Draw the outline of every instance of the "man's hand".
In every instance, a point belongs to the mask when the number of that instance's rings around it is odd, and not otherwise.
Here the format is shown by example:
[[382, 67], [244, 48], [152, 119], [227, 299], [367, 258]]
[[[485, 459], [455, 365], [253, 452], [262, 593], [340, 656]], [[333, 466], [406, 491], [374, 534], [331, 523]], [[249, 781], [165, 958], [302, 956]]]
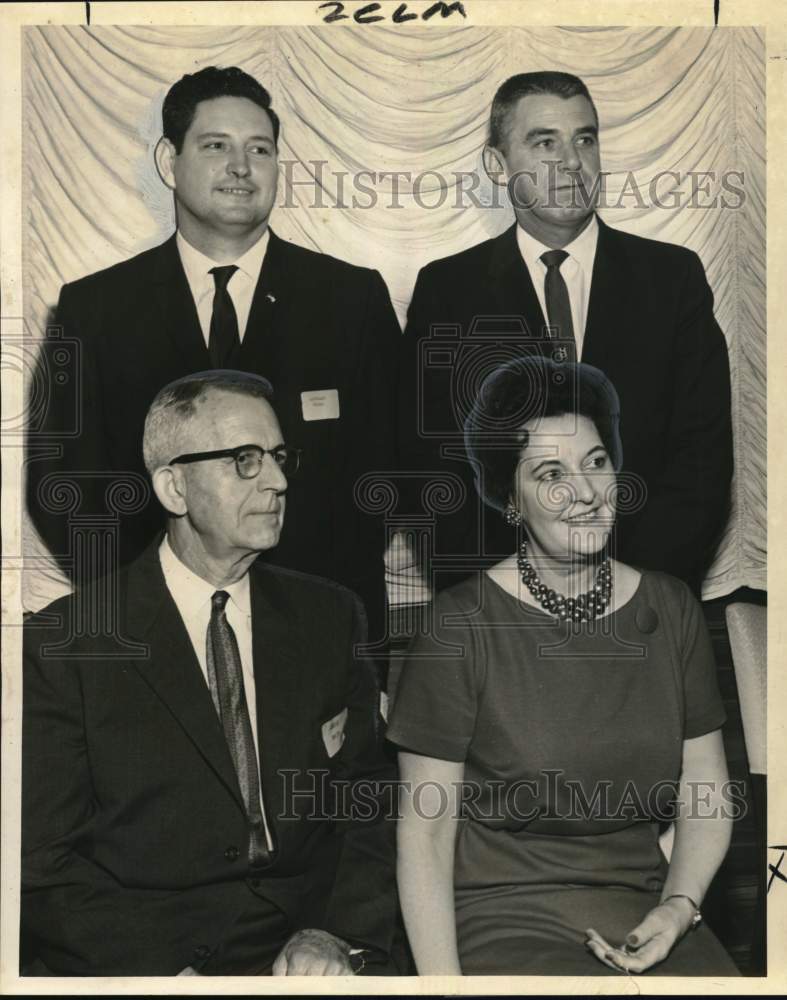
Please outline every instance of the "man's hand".
[[285, 945], [274, 962], [272, 970], [272, 975], [353, 975], [354, 971], [349, 960], [350, 945], [324, 930], [306, 929], [295, 933]]
[[586, 945], [603, 964], [623, 972], [641, 973], [665, 959], [676, 943], [687, 931], [691, 925], [694, 911], [690, 903], [682, 897], [675, 897], [660, 904], [648, 913], [640, 924], [629, 933], [622, 949], [612, 946], [592, 928], [587, 930], [588, 939]]

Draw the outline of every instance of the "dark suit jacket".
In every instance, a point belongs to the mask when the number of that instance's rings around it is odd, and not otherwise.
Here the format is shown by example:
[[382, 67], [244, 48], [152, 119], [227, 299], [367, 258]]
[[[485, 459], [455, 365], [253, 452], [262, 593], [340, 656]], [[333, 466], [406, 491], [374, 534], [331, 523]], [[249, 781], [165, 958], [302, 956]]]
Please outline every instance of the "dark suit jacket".
[[[696, 586], [726, 517], [732, 468], [729, 368], [725, 340], [713, 316], [713, 297], [698, 256], [685, 248], [642, 238], [609, 228], [599, 220], [599, 236], [593, 272], [582, 360], [606, 372], [620, 396], [624, 472], [641, 477], [647, 488], [647, 500], [639, 511], [629, 513], [621, 490], [617, 531], [617, 555], [639, 567], [667, 571]], [[529, 273], [518, 249], [515, 225], [498, 237], [425, 267], [418, 276], [402, 344], [399, 421], [401, 468], [449, 473], [460, 479], [469, 497], [457, 513], [441, 517], [437, 532], [438, 552], [504, 555], [514, 551], [514, 536], [495, 511], [480, 514], [469, 465], [463, 455], [461, 429], [482, 378], [499, 364], [524, 351], [548, 352], [543, 333], [545, 323]], [[485, 528], [485, 539], [479, 539], [479, 523]]]
[[[336, 584], [258, 563], [251, 570], [253, 645], [263, 793], [278, 850], [272, 866], [252, 878], [246, 863], [248, 836], [241, 795], [220, 724], [185, 627], [165, 584], [155, 544], [117, 580], [117, 617], [113, 636], [86, 636], [79, 623], [89, 597], [61, 599], [25, 626], [23, 785], [22, 922], [46, 968], [59, 974], [170, 975], [205, 962], [257, 894], [281, 907], [294, 928], [318, 927], [385, 954], [390, 944], [395, 908], [393, 823], [381, 821], [368, 787], [360, 808], [374, 819], [333, 819], [332, 783], [389, 780], [395, 775], [382, 751], [376, 676], [372, 666], [353, 657], [353, 642], [360, 637], [358, 600]], [[348, 708], [344, 742], [336, 755], [329, 757], [320, 727]]]
[[[304, 448], [301, 468], [288, 489], [287, 514], [281, 540], [269, 557], [275, 563], [337, 580], [359, 594], [368, 607], [372, 637], [381, 627], [384, 604], [384, 528], [379, 517], [359, 510], [352, 491], [357, 478], [367, 471], [393, 468], [395, 433], [395, 358], [401, 333], [381, 275], [283, 241], [272, 233], [235, 367], [267, 377], [275, 388], [274, 406], [288, 444]], [[49, 343], [37, 390], [48, 393], [46, 418], [30, 439], [28, 504], [35, 523], [51, 551], [70, 567], [67, 519], [60, 506], [42, 501], [47, 474], [102, 471], [118, 475], [129, 470], [145, 478], [141, 446], [145, 413], [156, 392], [171, 380], [212, 367], [174, 237], [162, 245], [63, 287], [55, 316], [63, 337]], [[154, 496], [138, 512], [122, 515], [122, 560], [136, 557], [164, 523]], [[302, 391], [338, 389], [340, 419], [305, 421], [302, 414]], [[77, 481], [83, 496], [78, 515], [106, 512], [106, 480], [83, 476]], [[48, 445], [57, 445], [58, 455], [46, 455]], [[66, 361], [56, 350], [65, 345]]]

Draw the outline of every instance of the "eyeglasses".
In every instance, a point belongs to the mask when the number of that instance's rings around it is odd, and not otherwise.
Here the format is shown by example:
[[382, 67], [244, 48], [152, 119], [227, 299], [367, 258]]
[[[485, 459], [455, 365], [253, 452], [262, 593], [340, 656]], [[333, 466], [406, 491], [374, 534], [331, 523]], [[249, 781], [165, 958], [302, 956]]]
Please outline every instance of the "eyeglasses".
[[266, 449], [254, 444], [228, 449], [186, 454], [173, 459], [169, 464], [185, 464], [221, 458], [233, 458], [238, 476], [242, 479], [254, 479], [259, 475], [266, 454], [270, 454], [285, 476], [293, 476], [299, 469], [301, 450], [279, 445], [271, 449]]

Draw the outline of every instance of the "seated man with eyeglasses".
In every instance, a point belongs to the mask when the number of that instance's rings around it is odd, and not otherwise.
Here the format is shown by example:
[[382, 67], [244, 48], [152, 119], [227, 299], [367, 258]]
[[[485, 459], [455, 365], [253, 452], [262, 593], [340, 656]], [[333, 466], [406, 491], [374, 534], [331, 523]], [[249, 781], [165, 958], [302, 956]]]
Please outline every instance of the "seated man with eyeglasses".
[[182, 378], [160, 390], [147, 413], [142, 450], [155, 492], [167, 515], [166, 534], [117, 576], [56, 602], [25, 625], [22, 876], [22, 974], [91, 975], [262, 974], [327, 975], [386, 969], [395, 916], [393, 829], [382, 806], [394, 776], [383, 752], [375, 671], [355, 651], [365, 632], [358, 600], [340, 585], [257, 561], [258, 554], [278, 544], [289, 477], [297, 471], [300, 455], [285, 445], [271, 402], [272, 386], [260, 376], [214, 370]]

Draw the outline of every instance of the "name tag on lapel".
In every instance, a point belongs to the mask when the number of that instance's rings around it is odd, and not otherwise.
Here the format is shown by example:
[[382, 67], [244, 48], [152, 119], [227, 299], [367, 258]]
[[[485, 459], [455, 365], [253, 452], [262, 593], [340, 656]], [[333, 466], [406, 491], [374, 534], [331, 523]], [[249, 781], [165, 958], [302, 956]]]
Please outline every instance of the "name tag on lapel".
[[322, 725], [322, 735], [328, 757], [333, 757], [341, 747], [344, 741], [345, 735], [344, 731], [349, 709], [345, 708], [334, 717]]
[[302, 413], [304, 421], [339, 419], [340, 413], [338, 389], [333, 389], [307, 391], [301, 393]]

